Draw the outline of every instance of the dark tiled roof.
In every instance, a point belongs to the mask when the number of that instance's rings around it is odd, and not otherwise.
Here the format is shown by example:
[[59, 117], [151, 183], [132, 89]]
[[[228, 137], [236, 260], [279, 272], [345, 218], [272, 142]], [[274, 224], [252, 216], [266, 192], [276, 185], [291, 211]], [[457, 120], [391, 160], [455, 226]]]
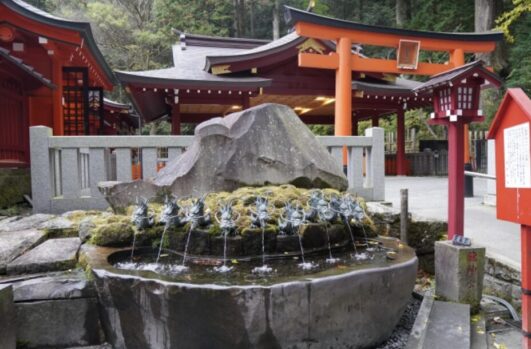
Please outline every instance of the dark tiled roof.
[[398, 78], [393, 82], [389, 82], [381, 83], [361, 81], [353, 81], [352, 86], [353, 90], [359, 90], [367, 92], [380, 93], [407, 94], [413, 94], [414, 87], [416, 87], [422, 84], [416, 81], [402, 78]]
[[97, 45], [91, 30], [90, 23], [86, 22], [69, 20], [58, 17], [37, 8], [21, 0], [0, 0], [0, 3], [23, 16], [48, 25], [71, 30], [79, 32], [83, 38], [85, 43], [96, 60], [105, 73], [109, 81], [114, 84], [116, 80], [111, 68], [109, 67]]
[[33, 67], [24, 63], [22, 59], [16, 57], [10, 54], [10, 51], [6, 49], [0, 47], [0, 57], [8, 61], [13, 64], [20, 69], [25, 72], [38, 81], [42, 84], [50, 88], [55, 89], [55, 85], [48, 79], [46, 78]]
[[122, 103], [115, 101], [109, 99], [104, 97], [104, 104], [114, 108], [127, 109], [131, 109], [132, 107], [130, 104]]
[[478, 60], [433, 76], [427, 81], [421, 84], [413, 90], [417, 93], [427, 91], [432, 89], [435, 87], [457, 81], [462, 79], [473, 71], [476, 70], [481, 73], [482, 76], [488, 80], [488, 81], [497, 85], [501, 84], [501, 81], [499, 77], [484, 67], [484, 61]]
[[293, 8], [285, 5], [285, 19], [288, 24], [294, 24], [301, 21], [345, 29], [365, 31], [379, 33], [393, 34], [403, 36], [410, 36], [440, 39], [444, 39], [464, 41], [499, 41], [503, 40], [503, 33], [499, 32], [473, 33], [450, 33], [423, 31], [397, 28], [368, 25], [319, 15], [309, 12]]
[[203, 70], [206, 55], [213, 52], [240, 52], [246, 50], [240, 49], [233, 49], [210, 47], [197, 47], [193, 46], [182, 49], [176, 44], [173, 48], [174, 67], [155, 70], [133, 72], [117, 71], [116, 73], [120, 81], [126, 83], [130, 82], [135, 83], [172, 85], [180, 85], [185, 88], [208, 87], [229, 87], [252, 88], [265, 87], [271, 85], [271, 80], [258, 77], [232, 77], [221, 75], [215, 75]]
[[[209, 70], [212, 66], [220, 64], [237, 62], [247, 60], [260, 58], [269, 55], [285, 50], [287, 48], [295, 46], [307, 40], [307, 38], [299, 36], [296, 32], [292, 32], [278, 39], [257, 47], [239, 52], [221, 52], [218, 54], [210, 54], [206, 55], [205, 70]], [[327, 41], [323, 43], [334, 51], [336, 45]]]
[[238, 38], [222, 37], [193, 34], [186, 33], [178, 30], [173, 29], [173, 32], [183, 37], [185, 42], [187, 46], [218, 47], [226, 48], [249, 49], [266, 44], [270, 42], [270, 40], [255, 39], [243, 38]]

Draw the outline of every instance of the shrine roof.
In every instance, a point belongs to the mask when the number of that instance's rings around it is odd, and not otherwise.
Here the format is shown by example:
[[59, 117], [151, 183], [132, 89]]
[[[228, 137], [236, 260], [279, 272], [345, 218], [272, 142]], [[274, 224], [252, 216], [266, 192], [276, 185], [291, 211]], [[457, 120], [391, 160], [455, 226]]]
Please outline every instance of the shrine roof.
[[188, 46], [216, 47], [225, 48], [232, 49], [230, 48], [239, 49], [249, 49], [269, 43], [271, 40], [256, 39], [244, 38], [240, 38], [224, 37], [203, 35], [190, 33], [186, 33], [182, 31], [176, 29], [172, 29], [174, 33], [179, 34], [181, 43], [184, 39], [184, 43]]
[[208, 46], [187, 46], [184, 48], [177, 44], [173, 46], [173, 55], [174, 67], [155, 70], [141, 71], [132, 72], [126, 71], [117, 71], [116, 73], [120, 81], [127, 83], [146, 84], [150, 84], [154, 85], [161, 84], [166, 85], [170, 84], [193, 88], [200, 87], [231, 87], [252, 88], [265, 87], [271, 85], [271, 80], [254, 76], [250, 77], [241, 76], [237, 77], [222, 75], [215, 75], [208, 72], [203, 69], [207, 55], [212, 54], [224, 54], [242, 52], [246, 49]]
[[206, 88], [210, 87], [217, 88], [229, 87], [250, 88], [268, 87], [271, 83], [271, 80], [257, 77], [235, 77], [219, 76], [200, 70], [188, 69], [186, 65], [178, 64], [177, 66], [169, 68], [154, 70], [132, 72], [116, 71], [116, 74], [122, 83], [131, 83], [149, 86], [163, 86], [173, 88], [179, 86], [183, 88]]
[[76, 21], [62, 18], [51, 14], [35, 7], [21, 0], [0, 0], [0, 3], [4, 5], [13, 11], [25, 17], [44, 24], [78, 32], [84, 40], [84, 44], [87, 45], [89, 50], [105, 74], [108, 80], [115, 84], [116, 79], [111, 68], [108, 65], [97, 45], [91, 29], [90, 23], [81, 21]]
[[426, 92], [436, 87], [456, 82], [470, 75], [475, 73], [486, 79], [490, 83], [498, 87], [501, 83], [500, 78], [494, 73], [490, 71], [484, 66], [484, 61], [478, 60], [433, 76], [427, 81], [418, 86], [413, 90], [417, 93]]
[[391, 34], [402, 36], [409, 36], [423, 38], [442, 39], [446, 40], [467, 41], [503, 41], [503, 32], [491, 32], [477, 33], [439, 32], [425, 31], [397, 28], [370, 25], [338, 19], [320, 15], [288, 6], [285, 6], [285, 19], [287, 23], [292, 24], [299, 22], [304, 22], [331, 27], [376, 33]]
[[[205, 70], [209, 70], [214, 65], [237, 62], [247, 60], [256, 59], [268, 56], [284, 50], [287, 48], [295, 46], [308, 39], [300, 36], [294, 32], [292, 32], [278, 39], [256, 47], [239, 52], [229, 52], [221, 54], [210, 54], [206, 57]], [[335, 46], [325, 43], [330, 48], [334, 50]]]
[[128, 109], [126, 110], [132, 109], [132, 108], [131, 104], [123, 103], [118, 102], [104, 97], [104, 105], [112, 108], [121, 109]]
[[21, 70], [26, 73], [41, 84], [50, 88], [55, 89], [56, 86], [48, 79], [43, 76], [42, 74], [35, 70], [35, 68], [29, 65], [25, 64], [23, 60], [10, 54], [10, 51], [1, 47], [0, 48], [0, 57], [4, 59], [14, 65]]
[[360, 90], [366, 92], [384, 93], [388, 93], [396, 95], [405, 94], [409, 94], [413, 95], [415, 88], [423, 83], [417, 81], [401, 78], [396, 78], [395, 82], [370, 82], [357, 80], [352, 82], [352, 90]]

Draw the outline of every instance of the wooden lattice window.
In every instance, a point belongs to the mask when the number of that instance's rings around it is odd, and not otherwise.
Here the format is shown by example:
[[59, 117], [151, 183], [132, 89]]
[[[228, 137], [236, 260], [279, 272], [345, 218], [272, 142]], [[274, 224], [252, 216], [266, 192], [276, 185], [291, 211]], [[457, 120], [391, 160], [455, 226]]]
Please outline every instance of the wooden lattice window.
[[89, 130], [88, 134], [93, 135], [103, 134], [105, 125], [104, 124], [104, 100], [103, 89], [99, 87], [89, 88]]
[[438, 101], [439, 99], [439, 109], [442, 111], [451, 110], [451, 89], [449, 88], [446, 88], [439, 90], [439, 96]]
[[87, 68], [79, 67], [63, 67], [63, 106], [64, 128], [64, 135], [86, 135], [90, 133], [89, 126], [88, 79], [88, 72]]
[[473, 88], [471, 87], [458, 87], [458, 91], [457, 95], [458, 101], [458, 109], [472, 109], [473, 92]]

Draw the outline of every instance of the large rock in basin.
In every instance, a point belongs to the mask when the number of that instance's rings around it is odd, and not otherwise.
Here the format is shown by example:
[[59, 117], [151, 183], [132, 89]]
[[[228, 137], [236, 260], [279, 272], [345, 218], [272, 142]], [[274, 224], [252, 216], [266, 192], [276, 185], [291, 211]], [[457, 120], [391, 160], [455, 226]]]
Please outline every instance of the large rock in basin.
[[340, 165], [327, 151], [293, 111], [289, 107], [276, 104], [265, 104], [222, 118], [215, 118], [201, 124], [196, 128], [194, 141], [186, 153], [169, 164], [154, 178], [153, 184], [171, 187], [172, 191], [182, 196], [215, 191], [231, 191], [243, 186], [260, 186], [270, 184], [293, 184], [300, 187], [310, 188], [315, 187], [319, 188], [328, 187], [343, 190], [347, 189], [348, 183]]
[[149, 197], [165, 192], [171, 192], [178, 196], [196, 196], [215, 191], [231, 191], [243, 186], [259, 186], [271, 184], [293, 184], [298, 187], [313, 188], [332, 188], [340, 190], [347, 190], [348, 182], [338, 161], [332, 157], [300, 119], [289, 107], [276, 104], [265, 104], [220, 118], [214, 118], [197, 126], [193, 142], [186, 152], [172, 161], [150, 181], [106, 185], [102, 190], [113, 207], [121, 206], [139, 196]]

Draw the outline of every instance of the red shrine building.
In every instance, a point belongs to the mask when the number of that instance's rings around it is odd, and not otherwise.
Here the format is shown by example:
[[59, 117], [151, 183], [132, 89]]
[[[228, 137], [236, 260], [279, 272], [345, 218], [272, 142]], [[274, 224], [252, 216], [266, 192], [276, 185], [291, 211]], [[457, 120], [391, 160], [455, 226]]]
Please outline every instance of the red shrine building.
[[[204, 36], [178, 32], [180, 42], [173, 46], [173, 67], [164, 69], [132, 72], [120, 71], [115, 73], [130, 96], [142, 119], [148, 122], [165, 117], [172, 123], [172, 134], [180, 134], [181, 123], [196, 123], [263, 103], [280, 103], [292, 107], [306, 124], [334, 124], [336, 135], [356, 135], [358, 121], [371, 119], [373, 126], [377, 126], [379, 118], [393, 114], [397, 116], [397, 174], [406, 175], [404, 111], [411, 109], [432, 106], [432, 96], [420, 96], [414, 93], [420, 82], [400, 78], [401, 74], [435, 75], [464, 64], [464, 52], [489, 52], [494, 49], [494, 42], [502, 38], [500, 33], [438, 33], [372, 26], [320, 16], [287, 7], [289, 19], [295, 31], [275, 41]], [[369, 58], [363, 55], [361, 44], [365, 44], [396, 48], [401, 60]], [[418, 53], [424, 49], [434, 51], [450, 51], [450, 62], [443, 64], [418, 62]], [[357, 40], [349, 39], [346, 47], [338, 47], [340, 37], [353, 34]], [[342, 64], [343, 56], [348, 62]]]
[[[29, 127], [35, 125], [44, 125], [52, 128], [54, 135], [79, 135], [114, 134], [113, 125], [117, 122], [105, 121], [106, 110], [104, 107], [103, 90], [111, 91], [115, 82], [115, 78], [95, 42], [89, 23], [68, 20], [57, 17], [36, 8], [20, 0], [0, 0], [0, 167], [17, 167], [26, 166], [29, 161]], [[117, 108], [108, 106], [109, 111]], [[123, 104], [119, 109], [123, 111]]]
[[[180, 134], [181, 123], [199, 123], [203, 121], [264, 103], [278, 103], [290, 106], [306, 124], [334, 124], [335, 78], [335, 71], [300, 68], [298, 62], [298, 55], [305, 52], [327, 55], [336, 51], [334, 41], [307, 38], [291, 33], [274, 41], [214, 37], [179, 33], [179, 43], [173, 46], [174, 67], [165, 69], [136, 72], [116, 72], [117, 78], [121, 81], [143, 119], [148, 122], [164, 117], [171, 121], [173, 134]], [[432, 106], [431, 97], [416, 97], [413, 89], [421, 83], [400, 78], [394, 75], [374, 72], [353, 72], [353, 102], [358, 107], [352, 114], [353, 134], [356, 135], [358, 121], [370, 119], [376, 126], [380, 117], [396, 113], [399, 124], [404, 130], [404, 110]], [[405, 157], [405, 147], [398, 149]], [[364, 56], [353, 48], [353, 54]]]

